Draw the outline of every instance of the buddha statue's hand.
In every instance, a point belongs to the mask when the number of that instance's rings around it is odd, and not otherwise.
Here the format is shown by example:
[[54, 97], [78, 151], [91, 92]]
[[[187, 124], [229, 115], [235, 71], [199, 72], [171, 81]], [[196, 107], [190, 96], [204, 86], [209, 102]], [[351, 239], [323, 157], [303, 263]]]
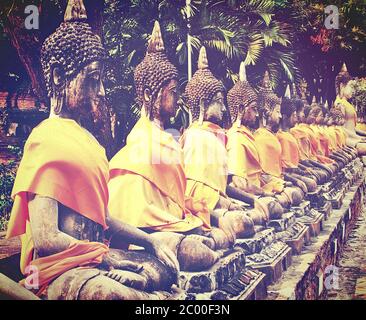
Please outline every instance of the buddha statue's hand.
[[232, 176], [232, 186], [241, 190], [244, 191], [247, 189], [248, 185], [248, 183], [246, 179], [238, 176]]
[[236, 238], [236, 234], [232, 219], [228, 218], [230, 217], [221, 216], [218, 220], [218, 226], [224, 233], [225, 234], [230, 245], [233, 245], [235, 242]]
[[178, 280], [178, 276], [180, 269], [179, 263], [177, 258], [176, 256], [170, 248], [164, 244], [163, 244], [155, 239], [151, 239], [151, 253], [153, 254], [170, 269], [172, 273], [176, 275], [176, 280]]
[[107, 253], [103, 258], [102, 264], [106, 269], [110, 271], [114, 269], [118, 269], [123, 270], [139, 273], [143, 270], [143, 266], [140, 264], [133, 262], [134, 261], [115, 259], [111, 254]]
[[143, 290], [146, 288], [147, 284], [147, 279], [141, 275], [137, 273], [124, 270], [115, 269], [111, 269], [105, 276], [119, 282], [120, 283], [126, 286], [139, 290]]

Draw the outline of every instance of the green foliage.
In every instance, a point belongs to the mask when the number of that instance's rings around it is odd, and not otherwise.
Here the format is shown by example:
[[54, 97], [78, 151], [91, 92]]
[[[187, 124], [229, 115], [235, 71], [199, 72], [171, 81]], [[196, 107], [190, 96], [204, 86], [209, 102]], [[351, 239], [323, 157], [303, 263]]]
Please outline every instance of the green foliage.
[[17, 164], [15, 161], [11, 161], [7, 163], [0, 163], [0, 231], [5, 231], [7, 226], [7, 222], [9, 218], [13, 202], [11, 198], [11, 193], [13, 186], [15, 178], [17, 168]]
[[359, 78], [361, 79], [356, 79], [354, 87], [354, 94], [352, 100], [353, 103], [356, 107], [357, 113], [359, 118], [365, 118], [366, 116], [366, 78]]
[[[248, 67], [249, 78], [255, 85], [259, 84], [265, 70], [270, 70], [274, 87], [284, 81], [291, 81], [299, 77], [291, 45], [291, 31], [288, 24], [276, 20], [275, 7], [284, 5], [284, 1], [262, 0], [234, 0], [230, 1], [214, 0], [191, 0], [191, 7], [187, 8], [185, 0], [154, 0], [150, 1], [138, 0], [106, 0], [104, 20], [104, 41], [110, 56], [106, 78], [107, 98], [123, 123], [125, 137], [133, 126], [139, 113], [138, 107], [135, 102], [135, 94], [133, 84], [133, 70], [143, 57], [146, 51], [147, 41], [150, 36], [154, 21], [158, 20], [161, 26], [168, 58], [179, 68], [179, 87], [182, 92], [188, 80], [187, 69], [187, 33], [190, 32], [192, 54], [193, 72], [196, 67], [199, 49], [203, 44], [207, 48], [209, 61], [213, 71], [217, 77], [223, 80], [226, 87], [230, 88], [237, 79], [240, 62], [244, 60]], [[174, 120], [174, 124], [186, 121]]]

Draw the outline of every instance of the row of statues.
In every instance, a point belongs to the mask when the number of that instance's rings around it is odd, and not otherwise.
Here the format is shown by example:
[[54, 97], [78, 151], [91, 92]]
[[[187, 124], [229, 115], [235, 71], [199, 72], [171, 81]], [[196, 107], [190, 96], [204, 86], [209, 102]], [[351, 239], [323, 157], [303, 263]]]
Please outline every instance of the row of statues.
[[[281, 99], [271, 89], [269, 73], [265, 73], [261, 89], [257, 93], [247, 81], [244, 63], [240, 67], [240, 80], [228, 92], [210, 70], [205, 48], [201, 48], [196, 72], [185, 88], [184, 97], [192, 117], [192, 123], [178, 141], [165, 129], [171, 117], [176, 115], [178, 75], [177, 69], [167, 58], [160, 28], [156, 21], [144, 58], [135, 70], [134, 76], [137, 98], [141, 106], [141, 116], [129, 135], [125, 146], [108, 162], [104, 150], [85, 127], [100, 120], [105, 93], [102, 79], [106, 54], [100, 39], [87, 24], [85, 8], [81, 0], [70, 0], [62, 24], [43, 44], [41, 57], [51, 108], [50, 117], [35, 128], [27, 140], [13, 189], [14, 204], [9, 224], [7, 237], [22, 236], [21, 271], [26, 275], [31, 270], [38, 270], [36, 294], [49, 299], [165, 299], [170, 297], [180, 271], [199, 271], [208, 269], [218, 261], [226, 250], [232, 247], [237, 239], [250, 238], [271, 219], [279, 219], [288, 208], [299, 205], [308, 193], [314, 191], [337, 171], [366, 150], [363, 138], [349, 134], [351, 111], [347, 78], [343, 69], [337, 81], [339, 92], [335, 108], [330, 109], [313, 101], [310, 106], [299, 96], [295, 87], [287, 89], [285, 97]], [[232, 125], [227, 131], [222, 126], [226, 96]], [[259, 129], [253, 130], [259, 118]]]

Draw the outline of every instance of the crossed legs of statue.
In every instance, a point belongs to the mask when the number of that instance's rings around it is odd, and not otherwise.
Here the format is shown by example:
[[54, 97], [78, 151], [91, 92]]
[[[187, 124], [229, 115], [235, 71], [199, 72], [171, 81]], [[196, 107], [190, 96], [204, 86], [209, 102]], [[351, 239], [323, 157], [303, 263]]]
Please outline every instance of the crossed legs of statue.
[[149, 253], [144, 252], [110, 249], [109, 256], [117, 261], [131, 261], [131, 268], [117, 269], [108, 270], [102, 266], [96, 267], [81, 267], [72, 269], [65, 272], [57, 278], [48, 286], [46, 295], [49, 300], [119, 300], [165, 299], [170, 296], [169, 291], [172, 285], [176, 280], [163, 263]]

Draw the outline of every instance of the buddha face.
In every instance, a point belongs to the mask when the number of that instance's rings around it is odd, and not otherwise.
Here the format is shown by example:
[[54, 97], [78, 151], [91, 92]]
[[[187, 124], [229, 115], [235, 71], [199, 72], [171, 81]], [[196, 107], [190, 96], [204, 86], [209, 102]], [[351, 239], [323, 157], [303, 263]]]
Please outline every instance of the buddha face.
[[177, 84], [178, 86], [177, 80], [173, 79], [175, 80], [170, 80], [168, 84], [167, 85], [163, 87], [161, 95], [160, 115], [162, 119], [168, 119], [176, 114], [178, 97], [177, 90]]
[[342, 96], [346, 99], [351, 99], [354, 93], [354, 88], [353, 83], [355, 83], [351, 80], [352, 81], [349, 81], [345, 84], [341, 83], [340, 86], [340, 91]]
[[272, 111], [269, 117], [269, 122], [271, 125], [278, 126], [282, 117], [281, 112], [281, 108], [280, 104], [277, 104]]
[[205, 111], [204, 118], [206, 120], [212, 122], [216, 124], [220, 124], [223, 118], [223, 115], [226, 110], [226, 108], [224, 102], [224, 94], [221, 92], [217, 92], [213, 97], [210, 102]]
[[325, 121], [325, 119], [324, 115], [322, 111], [318, 111], [318, 112], [315, 119], [315, 123], [319, 125], [323, 125]]
[[305, 117], [304, 108], [303, 108], [297, 111], [297, 119], [298, 123], [304, 123], [305, 119]]
[[293, 112], [289, 118], [289, 126], [291, 127], [295, 126], [298, 120], [297, 116], [297, 112], [295, 112], [297, 111]]
[[316, 123], [316, 121], [319, 111], [319, 109], [315, 108], [313, 108], [309, 113], [306, 119], [306, 120], [308, 124], [312, 124]]
[[257, 106], [257, 102], [256, 101], [252, 101], [245, 109], [242, 118], [242, 122], [245, 124], [252, 125], [255, 123], [258, 116]]
[[105, 99], [105, 92], [102, 80], [104, 68], [103, 62], [95, 61], [82, 68], [75, 78], [69, 81], [66, 80], [61, 70], [56, 67], [52, 73], [52, 80], [56, 90], [62, 88], [64, 85], [63, 102], [62, 109], [57, 111], [56, 113], [73, 119], [80, 122], [92, 120], [95, 124], [101, 117], [101, 107]]

